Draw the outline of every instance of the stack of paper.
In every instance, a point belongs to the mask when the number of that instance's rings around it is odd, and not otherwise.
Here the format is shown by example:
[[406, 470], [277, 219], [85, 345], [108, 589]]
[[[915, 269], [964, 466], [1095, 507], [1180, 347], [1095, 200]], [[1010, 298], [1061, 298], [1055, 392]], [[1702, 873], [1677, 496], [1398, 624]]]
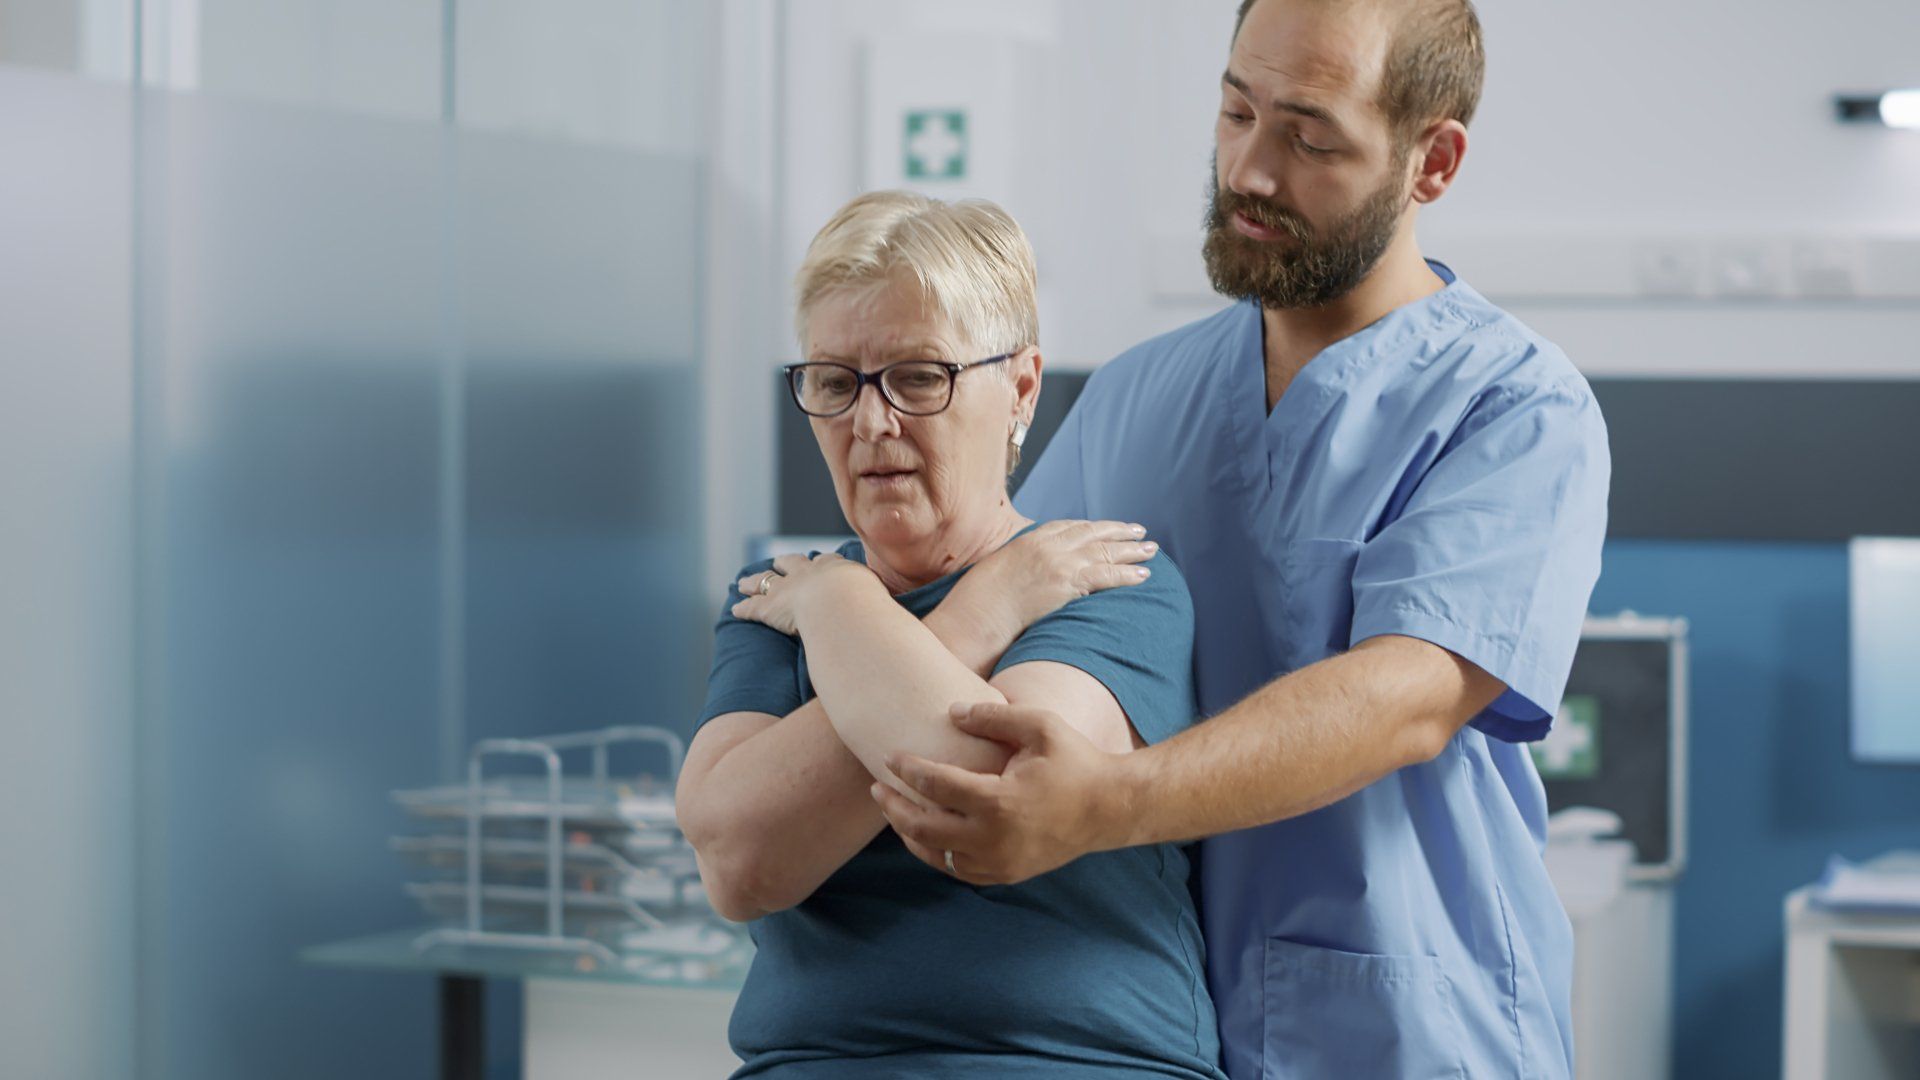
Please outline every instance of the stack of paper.
[[1838, 856], [1831, 857], [1825, 872], [1810, 894], [1810, 900], [1817, 905], [1832, 909], [1898, 911], [1903, 912], [1920, 911], [1920, 852], [1895, 852], [1859, 865]]

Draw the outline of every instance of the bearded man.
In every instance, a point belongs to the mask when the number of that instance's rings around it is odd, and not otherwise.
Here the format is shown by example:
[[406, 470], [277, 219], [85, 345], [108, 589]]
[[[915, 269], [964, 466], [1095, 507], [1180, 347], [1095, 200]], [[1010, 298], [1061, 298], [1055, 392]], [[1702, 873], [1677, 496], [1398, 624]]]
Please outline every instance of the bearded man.
[[1547, 801], [1524, 743], [1544, 737], [1557, 711], [1600, 560], [1610, 468], [1605, 429], [1591, 390], [1564, 354], [1418, 249], [1415, 218], [1449, 189], [1463, 163], [1484, 65], [1479, 23], [1469, 0], [1245, 0], [1223, 77], [1204, 248], [1213, 285], [1237, 304], [1133, 349], [1098, 370], [1015, 500], [1027, 517], [1140, 521], [1186, 575], [1195, 607], [1195, 677], [1203, 723], [1134, 754], [1106, 754], [1048, 711], [1004, 706], [955, 707], [957, 725], [1015, 750], [1003, 773], [988, 776], [903, 755], [890, 763], [932, 806], [875, 788], [892, 825], [925, 862], [978, 884], [1019, 882], [1094, 851], [1200, 838], [1199, 896], [1226, 1071], [1233, 1077], [1559, 1077], [1571, 1074], [1572, 931], [1542, 864]]

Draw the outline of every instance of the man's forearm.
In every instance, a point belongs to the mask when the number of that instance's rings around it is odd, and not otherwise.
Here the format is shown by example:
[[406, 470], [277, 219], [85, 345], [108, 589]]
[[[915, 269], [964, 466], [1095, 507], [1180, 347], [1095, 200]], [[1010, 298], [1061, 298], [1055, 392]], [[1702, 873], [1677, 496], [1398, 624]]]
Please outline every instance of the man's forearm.
[[1434, 758], [1458, 729], [1495, 699], [1503, 687], [1479, 669], [1434, 645], [1408, 638], [1382, 637], [1272, 682], [1224, 712], [1159, 745], [1119, 758], [1111, 805], [1101, 814], [1100, 848], [1192, 840], [1287, 819], [1327, 806], [1403, 767]]

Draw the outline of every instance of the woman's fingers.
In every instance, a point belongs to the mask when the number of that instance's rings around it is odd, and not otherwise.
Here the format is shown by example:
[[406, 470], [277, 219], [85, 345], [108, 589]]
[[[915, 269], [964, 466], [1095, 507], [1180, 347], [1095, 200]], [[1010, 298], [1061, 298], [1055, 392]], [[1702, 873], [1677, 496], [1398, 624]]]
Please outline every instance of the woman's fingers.
[[1132, 563], [1119, 564], [1099, 564], [1087, 567], [1082, 573], [1081, 582], [1085, 592], [1091, 594], [1114, 588], [1140, 584], [1151, 576], [1150, 568]]
[[1144, 527], [1134, 523], [1101, 520], [1085, 522], [1079, 533], [1080, 551], [1095, 564], [1131, 564], [1147, 561], [1158, 551], [1158, 544], [1146, 539]]
[[1089, 539], [1114, 542], [1141, 540], [1147, 535], [1144, 526], [1134, 523], [1108, 520], [1087, 521]]
[[1124, 565], [1141, 563], [1150, 560], [1160, 549], [1155, 541], [1105, 541], [1100, 546], [1101, 563], [1113, 565]]

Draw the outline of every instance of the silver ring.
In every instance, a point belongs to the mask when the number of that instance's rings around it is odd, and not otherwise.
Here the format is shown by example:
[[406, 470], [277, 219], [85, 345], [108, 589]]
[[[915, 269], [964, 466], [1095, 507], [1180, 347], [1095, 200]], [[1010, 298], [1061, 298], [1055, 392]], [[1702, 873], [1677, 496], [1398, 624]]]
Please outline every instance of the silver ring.
[[958, 873], [955, 866], [953, 852], [950, 848], [944, 851], [944, 859], [947, 872], [952, 876], [957, 877]]
[[765, 596], [770, 595], [772, 582], [775, 577], [780, 576], [777, 571], [770, 570], [764, 574], [760, 580], [756, 593], [759, 596]]

